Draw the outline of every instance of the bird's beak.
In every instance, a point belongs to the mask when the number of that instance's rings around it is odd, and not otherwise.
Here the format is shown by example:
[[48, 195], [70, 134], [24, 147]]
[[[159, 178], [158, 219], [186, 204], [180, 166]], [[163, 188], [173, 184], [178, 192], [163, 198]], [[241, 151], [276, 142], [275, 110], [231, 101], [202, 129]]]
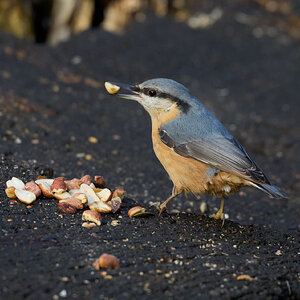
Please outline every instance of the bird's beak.
[[141, 98], [139, 94], [135, 88], [135, 86], [127, 84], [122, 83], [106, 82], [105, 83], [105, 87], [107, 91], [111, 94], [114, 94], [122, 98], [128, 99], [131, 100], [138, 100]]

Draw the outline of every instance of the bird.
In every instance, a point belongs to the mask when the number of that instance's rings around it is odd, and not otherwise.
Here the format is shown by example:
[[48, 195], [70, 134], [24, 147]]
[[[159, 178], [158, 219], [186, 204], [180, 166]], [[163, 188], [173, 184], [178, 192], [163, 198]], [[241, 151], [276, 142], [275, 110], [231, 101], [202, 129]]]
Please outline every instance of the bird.
[[251, 186], [263, 191], [273, 198], [286, 198], [285, 194], [272, 184], [260, 168], [248, 154], [242, 145], [229, 132], [215, 116], [183, 85], [171, 79], [165, 78], [156, 78], [132, 85], [123, 83], [105, 82], [106, 90], [110, 93], [129, 100], [134, 100], [141, 104], [151, 117], [152, 127], [152, 139], [154, 152], [168, 174], [173, 183], [173, 187], [171, 195], [157, 207], [160, 213], [166, 211], [169, 202], [183, 192], [187, 197], [188, 192], [195, 195], [206, 194], [221, 198], [220, 208], [216, 214], [210, 216], [216, 219], [224, 221], [224, 200], [228, 195], [236, 192], [245, 186]]

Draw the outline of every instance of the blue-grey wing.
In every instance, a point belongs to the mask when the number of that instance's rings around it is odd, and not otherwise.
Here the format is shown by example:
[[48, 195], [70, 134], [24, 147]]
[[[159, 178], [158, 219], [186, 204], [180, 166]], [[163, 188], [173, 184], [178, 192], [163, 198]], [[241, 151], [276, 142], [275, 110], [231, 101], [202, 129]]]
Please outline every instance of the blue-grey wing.
[[[222, 134], [218, 136], [215, 131], [211, 136], [207, 135], [202, 137], [195, 137], [195, 133], [191, 136], [184, 132], [183, 129], [180, 133], [177, 129], [176, 134], [170, 130], [170, 134], [167, 128], [162, 127], [159, 131], [160, 138], [168, 147], [173, 148], [174, 151], [180, 155], [198, 160], [214, 167], [218, 169], [241, 177], [257, 183], [270, 184], [269, 181], [262, 171], [249, 156], [241, 144], [226, 131], [225, 131], [226, 135]], [[223, 127], [220, 133], [226, 129]]]

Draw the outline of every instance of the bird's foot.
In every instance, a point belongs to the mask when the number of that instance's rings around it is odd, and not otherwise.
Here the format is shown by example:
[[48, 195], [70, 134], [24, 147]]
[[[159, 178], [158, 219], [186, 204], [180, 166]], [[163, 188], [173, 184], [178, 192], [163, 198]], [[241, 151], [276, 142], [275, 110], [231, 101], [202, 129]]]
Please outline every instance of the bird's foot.
[[225, 216], [223, 212], [224, 211], [220, 209], [216, 214], [214, 214], [210, 215], [210, 217], [215, 219], [218, 220], [223, 220], [223, 221], [225, 220]]
[[220, 227], [223, 227], [225, 222], [225, 216], [223, 212], [224, 211], [220, 209], [216, 214], [214, 214], [210, 215], [210, 217], [215, 219], [216, 220], [222, 220], [222, 226]]
[[157, 208], [159, 211], [159, 216], [164, 212], [167, 210], [167, 204], [174, 198], [180, 194], [181, 194], [182, 190], [178, 191], [177, 192], [176, 188], [173, 188], [173, 191], [171, 196], [166, 200], [162, 203], [158, 205], [157, 204]]
[[167, 204], [166, 202], [168, 201], [164, 201], [163, 203], [157, 205], [156, 208], [157, 208], [159, 212], [159, 216], [164, 212], [167, 210]]

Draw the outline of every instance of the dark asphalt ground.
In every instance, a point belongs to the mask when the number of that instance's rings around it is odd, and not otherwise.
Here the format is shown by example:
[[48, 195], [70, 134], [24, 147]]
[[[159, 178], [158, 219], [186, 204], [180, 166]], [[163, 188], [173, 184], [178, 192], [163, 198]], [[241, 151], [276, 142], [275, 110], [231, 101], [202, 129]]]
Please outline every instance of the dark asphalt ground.
[[[299, 143], [300, 43], [281, 32], [272, 37], [255, 38], [252, 33], [253, 27], [235, 22], [236, 7], [225, 8], [223, 18], [211, 28], [197, 31], [170, 19], [147, 18], [146, 23], [136, 24], [123, 36], [116, 36], [99, 30], [86, 32], [55, 48], [35, 45], [4, 34], [0, 34], [0, 115], [1, 191], [0, 284], [0, 299], [56, 299], [64, 297], [86, 299], [134, 299], [191, 298], [295, 299], [300, 295], [299, 278], [299, 226], [300, 174]], [[203, 195], [200, 201], [191, 196], [188, 201], [181, 197], [171, 203], [168, 214], [142, 219], [128, 219], [127, 210], [138, 203], [152, 210], [150, 202], [162, 201], [169, 195], [172, 185], [153, 152], [151, 142], [150, 119], [138, 104], [108, 96], [102, 85], [107, 80], [134, 83], [155, 77], [168, 77], [183, 83], [209, 107], [248, 151], [274, 184], [284, 189], [289, 196], [288, 200], [275, 200], [254, 189], [244, 189], [242, 193], [231, 196], [224, 207], [229, 218], [222, 229], [220, 222], [209, 219], [207, 215], [216, 211], [220, 201]], [[121, 186], [129, 192], [120, 214], [103, 216], [103, 225], [93, 229], [81, 228], [81, 213], [62, 215], [55, 200], [38, 199], [30, 208], [20, 203], [9, 203], [4, 193], [5, 181], [14, 175], [25, 180], [35, 179], [37, 175], [77, 177], [87, 174], [104, 175], [110, 188]], [[114, 254], [120, 259], [121, 269], [107, 272], [109, 276], [105, 278], [90, 265], [103, 252]], [[207, 201], [208, 210], [205, 216], [199, 210], [201, 201]], [[239, 281], [236, 277], [243, 274], [250, 275], [254, 280]], [[110, 222], [115, 219], [121, 220], [121, 225], [113, 227]], [[95, 144], [89, 142], [89, 136], [97, 137], [99, 142]], [[275, 255], [276, 250], [281, 250], [282, 255]]]

